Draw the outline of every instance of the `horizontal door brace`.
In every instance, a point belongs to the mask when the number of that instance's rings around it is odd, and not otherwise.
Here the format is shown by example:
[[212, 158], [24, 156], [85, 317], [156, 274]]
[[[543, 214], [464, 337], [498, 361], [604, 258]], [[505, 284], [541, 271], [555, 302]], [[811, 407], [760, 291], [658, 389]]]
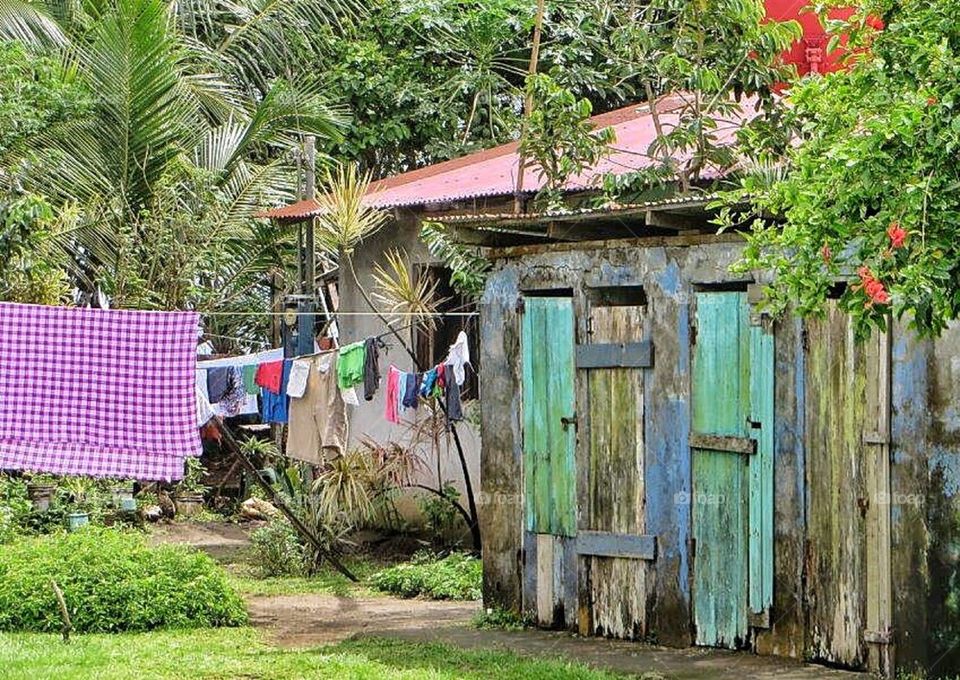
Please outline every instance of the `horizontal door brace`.
[[689, 437], [689, 446], [694, 449], [701, 449], [751, 455], [756, 454], [756, 440], [748, 437], [741, 437], [717, 435], [691, 434]]

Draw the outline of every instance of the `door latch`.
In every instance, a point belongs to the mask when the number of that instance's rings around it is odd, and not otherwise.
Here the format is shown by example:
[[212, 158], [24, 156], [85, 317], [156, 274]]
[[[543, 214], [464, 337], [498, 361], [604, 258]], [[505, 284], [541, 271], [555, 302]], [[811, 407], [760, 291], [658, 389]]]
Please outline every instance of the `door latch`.
[[563, 428], [566, 429], [570, 426], [576, 427], [578, 420], [575, 414], [568, 417], [562, 417], [560, 418]]

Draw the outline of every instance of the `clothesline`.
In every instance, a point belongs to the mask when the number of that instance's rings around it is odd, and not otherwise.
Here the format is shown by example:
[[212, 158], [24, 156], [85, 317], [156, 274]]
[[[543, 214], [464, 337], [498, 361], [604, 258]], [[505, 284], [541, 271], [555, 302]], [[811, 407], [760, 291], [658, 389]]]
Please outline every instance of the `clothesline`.
[[[329, 312], [329, 316], [357, 316], [390, 317], [474, 317], [479, 316], [479, 312], [436, 312], [430, 313], [408, 312], [390, 312], [386, 313], [368, 312], [348, 312], [335, 311]], [[277, 312], [267, 311], [245, 312], [198, 312], [203, 316], [278, 316], [282, 317], [291, 316], [320, 316], [326, 314], [320, 310], [312, 312]]]

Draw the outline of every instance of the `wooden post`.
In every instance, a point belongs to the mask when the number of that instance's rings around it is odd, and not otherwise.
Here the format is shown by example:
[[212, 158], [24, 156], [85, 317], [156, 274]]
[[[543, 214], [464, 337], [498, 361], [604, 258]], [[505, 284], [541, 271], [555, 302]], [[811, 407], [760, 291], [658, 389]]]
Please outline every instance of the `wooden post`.
[[50, 584], [58, 603], [59, 608], [62, 621], [62, 625], [61, 632], [64, 644], [69, 643], [69, 636], [72, 629], [72, 623], [69, 615], [69, 611], [62, 591], [55, 580], [51, 579]]
[[[521, 147], [518, 151], [519, 156], [518, 169], [514, 206], [514, 213], [520, 213], [522, 206], [522, 194], [524, 186], [524, 175], [526, 164], [526, 159], [522, 148], [522, 144], [528, 132], [529, 120], [534, 102], [532, 90], [528, 81], [524, 109], [524, 114], [520, 139]], [[545, 0], [538, 0], [537, 12], [535, 19], [531, 55], [528, 72], [529, 77], [536, 75], [538, 70], [539, 54], [545, 10]]]

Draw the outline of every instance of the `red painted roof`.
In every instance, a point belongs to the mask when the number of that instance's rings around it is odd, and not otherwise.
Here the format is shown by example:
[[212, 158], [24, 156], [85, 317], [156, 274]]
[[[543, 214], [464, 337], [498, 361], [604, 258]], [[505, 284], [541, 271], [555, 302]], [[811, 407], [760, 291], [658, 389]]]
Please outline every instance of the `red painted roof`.
[[[519, 160], [517, 143], [513, 142], [462, 157], [391, 177], [372, 184], [368, 196], [369, 205], [380, 208], [446, 203], [484, 197], [511, 196], [515, 191]], [[569, 180], [564, 187], [569, 191], [577, 191], [597, 186], [605, 174], [621, 175], [656, 165], [658, 161], [649, 155], [650, 146], [657, 137], [653, 119], [647, 104], [637, 104], [594, 117], [592, 121], [597, 128], [613, 127], [616, 137], [609, 154], [590, 170]], [[735, 113], [720, 124], [715, 132], [719, 142], [732, 141], [737, 129], [754, 115], [755, 99], [745, 99]], [[302, 219], [317, 214], [317, 204], [312, 201], [303, 201], [267, 212], [261, 216], [281, 219]], [[683, 103], [683, 94], [659, 99], [657, 107], [662, 127], [669, 129], [677, 124]], [[537, 192], [544, 184], [535, 167], [527, 167], [524, 179], [524, 192]], [[702, 175], [706, 178], [716, 177], [722, 169], [709, 167]], [[688, 159], [689, 154], [678, 154], [675, 159], [681, 163]]]

